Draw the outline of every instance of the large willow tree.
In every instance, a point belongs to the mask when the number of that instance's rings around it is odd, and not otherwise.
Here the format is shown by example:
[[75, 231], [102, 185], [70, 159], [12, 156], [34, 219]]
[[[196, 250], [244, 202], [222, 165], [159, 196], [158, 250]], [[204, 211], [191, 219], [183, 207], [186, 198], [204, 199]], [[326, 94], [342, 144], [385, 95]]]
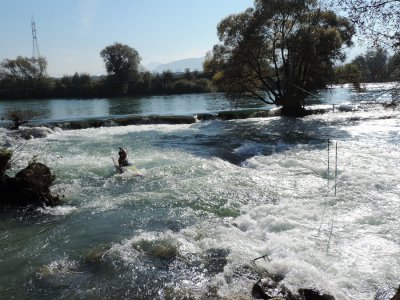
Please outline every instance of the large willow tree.
[[337, 15], [331, 11], [319, 9], [315, 0], [256, 0], [253, 7], [239, 14], [231, 15], [221, 21], [218, 26], [218, 36], [221, 43], [214, 46], [212, 52], [208, 53], [204, 66], [206, 71], [213, 73], [214, 82], [231, 98], [242, 97], [252, 97], [269, 104], [282, 105], [282, 113], [286, 115], [300, 116], [305, 114], [304, 105], [304, 100], [312, 89], [324, 87], [334, 76], [333, 67], [336, 61], [344, 59], [343, 46], [352, 44], [351, 39], [354, 33], [354, 28], [348, 20]]

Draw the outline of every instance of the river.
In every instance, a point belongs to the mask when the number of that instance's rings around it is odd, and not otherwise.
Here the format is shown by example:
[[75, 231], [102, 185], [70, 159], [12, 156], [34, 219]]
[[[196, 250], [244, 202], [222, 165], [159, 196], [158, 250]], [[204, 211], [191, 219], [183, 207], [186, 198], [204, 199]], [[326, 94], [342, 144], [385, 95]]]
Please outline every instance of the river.
[[[300, 288], [314, 288], [332, 295], [337, 299], [374, 299], [375, 295], [398, 288], [400, 275], [400, 184], [398, 171], [400, 167], [400, 113], [398, 108], [388, 108], [372, 103], [390, 99], [390, 94], [365, 94], [361, 101], [347, 88], [336, 88], [314, 99], [314, 105], [351, 103], [356, 104], [369, 103], [354, 111], [333, 111], [300, 119], [273, 117], [241, 120], [200, 122], [180, 125], [143, 125], [56, 131], [45, 138], [22, 141], [10, 138], [6, 129], [0, 129], [1, 142], [15, 148], [18, 161], [11, 170], [11, 174], [34, 158], [49, 165], [57, 177], [52, 191], [64, 196], [61, 207], [41, 209], [30, 212], [22, 210], [0, 212], [0, 299], [206, 299], [250, 297], [253, 284], [266, 273], [282, 278], [285, 286], [294, 291]], [[41, 112], [37, 115], [44, 120], [109, 116], [127, 114], [192, 114], [233, 108], [220, 97], [214, 102], [203, 95], [155, 97], [146, 101], [110, 100], [70, 100], [54, 104], [57, 100], [25, 102], [24, 108], [29, 106]], [[119, 145], [127, 149], [129, 158], [146, 176], [140, 177], [115, 173], [111, 157], [116, 157]], [[24, 102], [0, 102], [0, 108], [17, 107]], [[251, 260], [266, 254], [269, 260]]]
[[[92, 99], [48, 99], [12, 101], [0, 100], [0, 118], [4, 119], [8, 110], [28, 110], [33, 112], [32, 120], [41, 122], [50, 121], [79, 120], [87, 118], [100, 118], [119, 117], [127, 115], [137, 115], [141, 116], [154, 115], [192, 115], [202, 113], [213, 113], [226, 110], [236, 110], [252, 108], [274, 108], [259, 101], [253, 100], [245, 100], [234, 102], [227, 101], [225, 97], [221, 94], [192, 94], [188, 95], [153, 96], [130, 98], [132, 97], [110, 99], [106, 98]], [[307, 103], [311, 105], [326, 104], [337, 104], [357, 102], [361, 100], [367, 100], [373, 97], [374, 101], [387, 101], [390, 95], [380, 93], [382, 85], [371, 85], [369, 88], [369, 93], [361, 94], [356, 94], [351, 88], [344, 86], [337, 86], [330, 89], [320, 91], [307, 99]], [[377, 97], [370, 92], [376, 90]], [[364, 95], [367, 99], [360, 98]]]

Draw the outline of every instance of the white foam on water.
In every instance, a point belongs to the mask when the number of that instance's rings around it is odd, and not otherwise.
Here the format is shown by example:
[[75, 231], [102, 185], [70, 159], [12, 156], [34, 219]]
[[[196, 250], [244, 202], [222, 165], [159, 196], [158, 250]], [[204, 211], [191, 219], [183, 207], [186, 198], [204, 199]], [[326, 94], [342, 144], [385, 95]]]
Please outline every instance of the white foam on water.
[[[241, 215], [221, 224], [218, 220], [201, 223], [183, 230], [175, 235], [184, 249], [200, 253], [213, 248], [230, 248], [229, 261], [222, 274], [214, 279], [222, 294], [231, 295], [237, 290], [232, 283], [225, 280], [239, 264], [267, 253], [271, 262], [256, 262], [272, 274], [284, 276], [283, 284], [294, 290], [304, 287], [313, 288], [330, 293], [338, 299], [372, 299], [378, 289], [388, 285], [394, 287], [398, 284], [400, 253], [399, 240], [396, 234], [399, 225], [398, 216], [400, 212], [398, 174], [400, 152], [390, 139], [398, 139], [399, 120], [373, 120], [351, 126], [342, 126], [350, 135], [344, 140], [339, 140], [337, 195], [333, 195], [333, 164], [331, 168], [330, 185], [327, 189], [327, 174], [326, 149], [309, 151], [301, 148], [268, 156], [255, 156], [243, 164], [248, 168], [240, 179], [249, 178], [265, 185], [263, 190], [278, 199], [277, 203], [250, 202], [241, 207]], [[249, 289], [249, 281], [245, 278], [234, 281], [244, 290]], [[242, 150], [247, 152], [250, 146], [244, 143]], [[331, 153], [331, 164], [335, 155]], [[322, 220], [324, 208], [327, 212]]]
[[[208, 285], [216, 286], [221, 296], [249, 295], [255, 278], [240, 275], [243, 265], [250, 266], [255, 273], [260, 268], [272, 274], [284, 277], [283, 283], [294, 291], [300, 288], [315, 288], [333, 295], [337, 299], [372, 299], [377, 290], [385, 286], [396, 287], [400, 273], [400, 239], [398, 235], [400, 208], [400, 186], [398, 172], [400, 168], [399, 132], [400, 124], [398, 110], [343, 112], [303, 118], [304, 125], [314, 122], [332, 127], [332, 135], [320, 136], [321, 140], [298, 145], [279, 141], [273, 146], [247, 140], [238, 140], [232, 152], [251, 157], [238, 166], [216, 157], [200, 156], [175, 146], [164, 139], [167, 135], [174, 142], [195, 134], [209, 135], [208, 129], [199, 123], [188, 125], [147, 125], [91, 129], [57, 132], [44, 139], [27, 141], [19, 156], [22, 163], [28, 162], [34, 152], [46, 160], [57, 173], [56, 187], [64, 192], [67, 204], [58, 209], [47, 209], [42, 213], [75, 215], [84, 213], [101, 214], [130, 210], [132, 205], [142, 213], [148, 207], [154, 219], [164, 218], [174, 222], [174, 213], [187, 223], [175, 230], [146, 227], [146, 219], [125, 240], [113, 242], [107, 256], [111, 261], [122, 260], [128, 267], [140, 263], [141, 254], [133, 245], [141, 241], [167, 241], [177, 249], [179, 256], [177, 260], [187, 267], [184, 259], [200, 260], [203, 254], [212, 249], [227, 249], [226, 264], [218, 274], [209, 275], [202, 273], [203, 278], [196, 283], [185, 277], [187, 270], [177, 268], [171, 276], [178, 278], [181, 289], [205, 291]], [[117, 147], [123, 145], [137, 167], [146, 169], [146, 176], [142, 178], [128, 178], [115, 174], [110, 156], [116, 155]], [[253, 119], [245, 121], [232, 121], [224, 125], [250, 124], [257, 128], [267, 127], [273, 121], [265, 119]], [[335, 197], [334, 148], [336, 141], [338, 145], [337, 193]], [[326, 140], [331, 138], [330, 171], [328, 175]], [[270, 156], [261, 154], [266, 147], [276, 147]], [[268, 254], [269, 261], [258, 260], [253, 264], [252, 259]]]
[[234, 150], [234, 153], [250, 155], [258, 155], [261, 151], [263, 147], [259, 144], [250, 142], [251, 143], [246, 143]]
[[37, 210], [44, 214], [54, 215], [58, 216], [62, 216], [70, 214], [77, 210], [77, 207], [65, 205], [66, 206], [48, 207], [44, 208], [40, 208]]

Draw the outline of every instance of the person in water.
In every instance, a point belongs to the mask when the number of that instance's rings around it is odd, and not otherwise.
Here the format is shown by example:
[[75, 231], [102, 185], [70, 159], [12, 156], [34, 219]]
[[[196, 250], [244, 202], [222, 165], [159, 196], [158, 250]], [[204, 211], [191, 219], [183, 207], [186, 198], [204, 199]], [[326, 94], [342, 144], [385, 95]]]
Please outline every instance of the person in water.
[[123, 169], [121, 168], [131, 165], [128, 160], [127, 157], [127, 153], [124, 149], [120, 147], [119, 150], [118, 154], [119, 156], [118, 161], [118, 165], [121, 170]]

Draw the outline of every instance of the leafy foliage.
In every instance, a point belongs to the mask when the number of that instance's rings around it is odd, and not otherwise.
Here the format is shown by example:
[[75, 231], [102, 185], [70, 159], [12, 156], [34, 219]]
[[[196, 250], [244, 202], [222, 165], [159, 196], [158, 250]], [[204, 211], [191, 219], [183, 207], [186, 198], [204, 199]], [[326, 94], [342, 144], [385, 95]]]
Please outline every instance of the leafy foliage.
[[15, 59], [4, 59], [0, 66], [0, 97], [17, 98], [23, 98], [28, 96], [36, 97], [40, 96], [45, 97], [50, 94], [52, 87], [52, 81], [47, 76], [47, 60], [43, 57], [39, 57], [38, 59], [19, 56]]
[[356, 64], [352, 63], [348, 63], [348, 64], [343, 65], [336, 68], [335, 71], [336, 83], [341, 84], [351, 83], [352, 85], [358, 89], [361, 89], [362, 77], [362, 73]]
[[47, 65], [47, 61], [43, 56], [37, 59], [33, 58], [29, 58], [18, 56], [15, 60], [5, 59], [1, 64], [1, 71], [0, 76], [4, 79], [20, 81], [36, 80], [42, 78], [46, 76]]
[[[38, 59], [19, 57], [15, 59], [6, 59], [1, 63], [0, 72], [0, 99], [17, 99], [53, 97], [58, 98], [83, 98], [110, 97], [124, 95], [172, 94], [187, 93], [207, 93], [213, 90], [209, 74], [198, 72], [191, 72], [187, 70], [183, 73], [173, 73], [169, 71], [158, 74], [153, 74], [147, 71], [141, 70], [139, 53], [135, 49], [120, 43], [115, 43], [104, 48], [100, 53], [104, 61], [108, 76], [95, 77], [85, 73], [76, 73], [72, 76], [66, 75], [60, 78], [50, 78], [47, 74], [47, 61], [43, 56]], [[8, 118], [14, 122], [16, 128], [25, 122], [27, 114], [19, 112], [9, 113]]]
[[400, 35], [399, 31], [400, 17], [400, 0], [336, 0], [335, 3], [338, 4], [341, 9], [347, 13], [349, 19], [357, 26], [359, 33], [366, 37], [376, 46], [380, 47], [383, 45], [387, 45], [396, 48], [400, 48]]
[[103, 59], [105, 63], [106, 70], [108, 74], [108, 78], [109, 84], [113, 84], [112, 88], [116, 94], [127, 94], [128, 86], [131, 81], [137, 81], [139, 72], [139, 65], [141, 59], [138, 52], [134, 49], [126, 45], [119, 43], [115, 43], [112, 45], [108, 46], [101, 51], [100, 55]]
[[87, 98], [99, 96], [100, 86], [100, 81], [94, 81], [92, 77], [88, 74], [84, 73], [80, 74], [76, 73], [72, 76], [65, 75], [61, 78], [56, 80], [54, 86], [53, 95], [56, 97], [74, 97]]
[[369, 51], [364, 55], [360, 55], [356, 57], [352, 62], [358, 67], [362, 74], [362, 82], [381, 82], [388, 81], [388, 72], [387, 67], [388, 59], [388, 55], [387, 51], [382, 49], [375, 50]]
[[11, 129], [17, 129], [22, 125], [26, 123], [33, 118], [36, 114], [34, 111], [26, 109], [25, 110], [21, 109], [11, 109], [5, 112], [7, 113], [5, 114], [6, 118], [7, 119], [13, 122]]
[[336, 67], [336, 83], [353, 83], [357, 88], [362, 83], [374, 83], [379, 82], [400, 81], [400, 54], [397, 53], [390, 57], [387, 51], [380, 48], [381, 49], [367, 51], [366, 53], [359, 55], [352, 60], [351, 63], [341, 66]]
[[299, 1], [285, 0], [280, 1], [272, 0], [255, 0], [255, 8], [250, 8], [242, 13], [229, 16], [220, 22], [218, 26], [218, 36], [221, 43], [214, 46], [212, 52], [207, 55], [204, 68], [213, 75], [214, 82], [232, 98], [247, 96], [258, 99], [268, 104], [283, 105], [283, 112], [289, 115], [298, 115], [304, 113], [303, 104], [310, 90], [323, 87], [334, 78], [334, 63], [345, 59], [342, 49], [343, 45], [351, 46], [354, 29], [348, 20], [337, 15], [332, 11], [320, 9], [314, 0]]
[[400, 52], [398, 52], [391, 57], [388, 62], [388, 69], [389, 79], [393, 81], [400, 81]]

